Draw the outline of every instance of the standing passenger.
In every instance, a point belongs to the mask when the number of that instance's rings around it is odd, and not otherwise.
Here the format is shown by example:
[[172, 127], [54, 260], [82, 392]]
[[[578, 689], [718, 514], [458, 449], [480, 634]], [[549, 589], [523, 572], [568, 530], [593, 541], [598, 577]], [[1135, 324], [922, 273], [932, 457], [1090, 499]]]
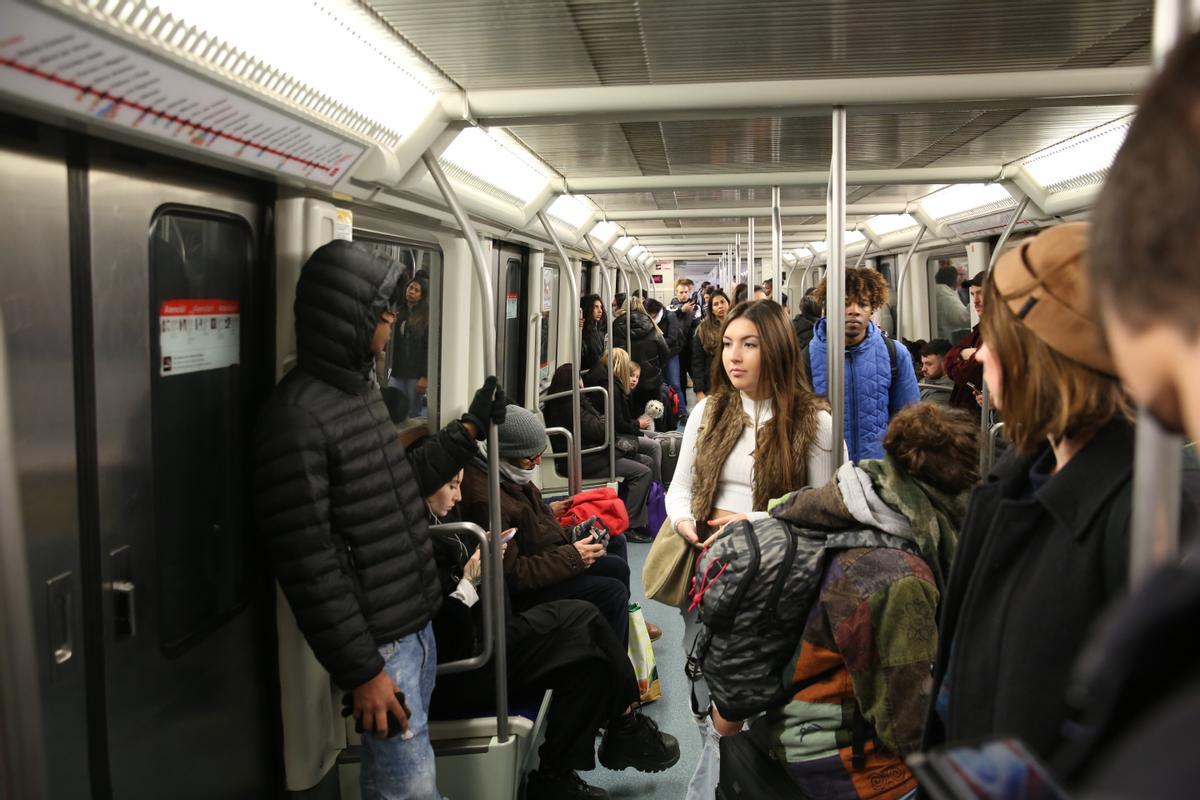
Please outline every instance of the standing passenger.
[[581, 322], [581, 338], [580, 371], [585, 373], [593, 369], [605, 351], [605, 339], [607, 332], [603, 302], [599, 295], [589, 294], [580, 302], [583, 314]]
[[661, 331], [648, 314], [642, 301], [636, 297], [628, 300], [621, 308], [613, 324], [613, 341], [618, 346], [626, 343], [627, 328], [630, 332], [630, 356], [642, 366], [642, 380], [634, 395], [634, 412], [640, 414], [649, 400], [660, 400], [663, 383], [663, 367], [669, 356], [667, 345]]
[[409, 399], [409, 416], [414, 417], [425, 416], [425, 400], [428, 387], [429, 313], [428, 282], [421, 278], [413, 278], [406, 285], [404, 295], [407, 312], [395, 339], [392, 374], [389, 383], [401, 389]]
[[[728, 516], [759, 511], [765, 517], [768, 500], [809, 485], [822, 485], [831, 478], [832, 420], [825, 403], [808, 388], [800, 377], [799, 352], [791, 325], [782, 308], [771, 300], [736, 306], [727, 316], [721, 339], [722, 369], [713, 369], [711, 392], [697, 405], [687, 423], [675, 476], [667, 494], [667, 511], [677, 534], [694, 543], [708, 538], [711, 523]], [[713, 798], [719, 774], [718, 741], [709, 716], [698, 719], [705, 750], [689, 786], [688, 799]], [[684, 611], [686, 653], [699, 630], [698, 611]], [[702, 679], [695, 684], [702, 710], [710, 706]]]
[[947, 265], [940, 268], [935, 274], [935, 308], [937, 321], [938, 337], [950, 341], [958, 340], [970, 326], [970, 311], [964, 304], [955, 288], [959, 281], [959, 273], [955, 267]]
[[709, 312], [698, 325], [693, 341], [691, 354], [693, 385], [697, 400], [703, 400], [710, 388], [712, 358], [720, 353], [721, 345], [721, 331], [730, 308], [729, 298], [723, 290], [717, 289], [711, 293], [710, 299]]
[[691, 357], [691, 347], [697, 315], [696, 303], [690, 298], [694, 283], [689, 279], [683, 278], [677, 281], [675, 287], [676, 296], [671, 302], [669, 310], [680, 339], [678, 350], [673, 351], [673, 355], [668, 363], [667, 376], [668, 383], [675, 387], [680, 397], [680, 417], [686, 417], [687, 412], [686, 389], [688, 384], [687, 377], [690, 371]]
[[[874, 311], [888, 302], [889, 290], [881, 274], [869, 268], [847, 268], [845, 274], [845, 326], [844, 419], [846, 441], [852, 461], [884, 457], [883, 440], [890, 418], [906, 406], [920, 400], [912, 359], [908, 351], [883, 334], [870, 320]], [[827, 374], [827, 319], [822, 319], [817, 325], [808, 349], [809, 372], [814, 392], [828, 397]], [[813, 294], [823, 306], [826, 301], [826, 281], [822, 280]]]
[[[978, 411], [979, 404], [978, 396], [982, 390], [983, 372], [983, 365], [974, 356], [983, 341], [978, 323], [947, 354], [943, 360], [944, 373], [955, 383], [950, 399], [950, 405], [974, 413]], [[971, 301], [977, 317], [983, 318], [983, 284], [986, 276], [981, 273], [963, 284], [969, 289]]]
[[1127, 403], [1090, 302], [1083, 262], [1087, 245], [1085, 223], [1052, 227], [1001, 257], [984, 288], [983, 343], [977, 352], [993, 402], [1003, 416], [1012, 450], [972, 495], [949, 585], [942, 598], [941, 639], [934, 675], [936, 700], [927, 723], [926, 744], [960, 743], [991, 736], [1019, 737], [1036, 755], [1048, 760], [1063, 747], [1068, 718], [1068, 678], [1090, 627], [1107, 603], [1126, 589], [1134, 433]]
[[[436, 646], [429, 622], [443, 599], [421, 499], [449, 481], [477, 452], [473, 440], [485, 438], [489, 425], [504, 420], [504, 398], [493, 376], [488, 378], [461, 421], [450, 422], [432, 443], [415, 453], [405, 453], [372, 375], [374, 356], [384, 350], [394, 322], [401, 265], [340, 239], [318, 249], [305, 264], [296, 287], [295, 311], [298, 364], [274, 389], [255, 431], [255, 513], [284, 594], [313, 653], [339, 686], [353, 692], [353, 708], [366, 732], [362, 740], [361, 795], [369, 800], [400, 798], [437, 799], [433, 751], [428, 736], [426, 712], [434, 683]], [[389, 714], [413, 737], [387, 736]], [[397, 690], [405, 693], [409, 714], [396, 698]]]

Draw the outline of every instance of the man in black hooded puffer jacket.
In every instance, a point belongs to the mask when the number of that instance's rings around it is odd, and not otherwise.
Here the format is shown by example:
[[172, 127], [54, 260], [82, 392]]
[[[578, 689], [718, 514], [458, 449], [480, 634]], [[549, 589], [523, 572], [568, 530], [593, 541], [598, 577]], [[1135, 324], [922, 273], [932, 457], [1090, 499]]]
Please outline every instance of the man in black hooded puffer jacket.
[[[373, 375], [375, 356], [385, 348], [394, 322], [402, 265], [343, 240], [320, 247], [304, 266], [297, 287], [295, 306], [298, 364], [275, 389], [262, 414], [255, 436], [255, 505], [259, 528], [268, 539], [274, 569], [308, 644], [339, 686], [354, 693], [354, 710], [363, 726], [362, 798], [437, 798], [433, 756], [427, 732], [426, 712], [434, 681], [436, 653], [430, 621], [441, 605], [442, 593], [429, 536], [423, 499], [455, 475], [477, 452], [473, 439], [484, 438], [489, 424], [503, 421], [505, 399], [493, 376], [488, 378], [461, 421], [452, 422], [436, 435], [436, 444], [408, 455], [401, 445]], [[405, 734], [387, 738], [389, 713]], [[403, 692], [407, 709], [397, 700], [397, 691]]]

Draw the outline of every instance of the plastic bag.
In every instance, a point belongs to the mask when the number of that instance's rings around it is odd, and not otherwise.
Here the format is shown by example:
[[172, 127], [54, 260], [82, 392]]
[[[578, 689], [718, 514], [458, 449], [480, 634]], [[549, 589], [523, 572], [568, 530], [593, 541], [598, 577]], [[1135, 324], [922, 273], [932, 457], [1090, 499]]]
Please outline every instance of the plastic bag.
[[653, 702], [663, 696], [658, 674], [655, 656], [641, 607], [633, 603], [630, 607], [628, 652], [639, 684], [640, 700], [643, 703]]

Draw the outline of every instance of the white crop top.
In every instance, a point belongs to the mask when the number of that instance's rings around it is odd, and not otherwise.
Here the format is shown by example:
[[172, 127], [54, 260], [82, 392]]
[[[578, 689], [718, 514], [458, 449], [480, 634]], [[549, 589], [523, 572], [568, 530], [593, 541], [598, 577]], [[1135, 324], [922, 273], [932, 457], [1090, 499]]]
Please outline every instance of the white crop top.
[[[735, 513], [752, 513], [754, 468], [753, 459], [757, 430], [771, 419], [773, 406], [771, 399], [755, 402], [742, 394], [743, 407], [753, 426], [745, 428], [722, 467], [713, 507]], [[690, 410], [677, 467], [666, 497], [667, 513], [673, 522], [694, 519], [691, 511], [693, 467], [696, 457], [704, 457], [702, 441], [696, 439], [707, 401], [706, 397]], [[832, 418], [827, 411], [819, 411], [816, 435], [807, 454], [807, 473], [809, 486], [822, 486], [832, 478], [830, 459], [832, 431]], [[765, 517], [767, 513], [761, 512], [753, 517]]]

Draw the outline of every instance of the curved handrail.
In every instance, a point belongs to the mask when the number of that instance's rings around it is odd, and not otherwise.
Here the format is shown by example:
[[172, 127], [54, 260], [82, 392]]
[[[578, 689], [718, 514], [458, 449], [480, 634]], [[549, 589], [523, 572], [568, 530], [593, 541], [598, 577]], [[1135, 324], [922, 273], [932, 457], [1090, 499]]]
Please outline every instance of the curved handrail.
[[[429, 150], [422, 154], [422, 161], [433, 179], [458, 224], [470, 252], [474, 274], [482, 299], [482, 328], [485, 375], [496, 375], [496, 310], [490, 272], [476, 231], [467, 213], [459, 201], [436, 156]], [[509, 735], [506, 642], [506, 627], [500, 624], [493, 633], [494, 643], [497, 726], [497, 739], [499, 743], [507, 742]], [[498, 426], [493, 424], [487, 431], [489, 527], [497, 532], [502, 530], [500, 500]], [[500, 608], [504, 606], [504, 588], [500, 548], [492, 548], [491, 555], [495, 577], [490, 588], [493, 593], [493, 600]]]
[[[611, 441], [609, 437], [611, 426], [606, 423], [605, 430], [605, 440], [602, 444], [579, 450], [580, 455], [593, 453], [608, 449]], [[602, 387], [585, 387], [579, 390], [580, 395], [587, 393], [598, 393], [603, 394], [606, 412], [610, 409], [608, 392]], [[560, 399], [573, 395], [569, 390], [546, 395], [539, 398], [539, 406], [544, 408], [544, 404], [551, 400]], [[558, 432], [565, 429], [557, 428], [546, 428], [547, 433], [553, 431]], [[561, 457], [568, 454], [552, 453], [552, 458]], [[581, 467], [580, 469], [580, 479], [582, 480]], [[572, 466], [569, 462], [568, 469]], [[570, 480], [568, 475], [568, 481], [570, 486]]]
[[[505, 624], [503, 604], [497, 604], [491, 592], [485, 590], [481, 595], [483, 606], [484, 629], [483, 636], [483, 652], [469, 658], [438, 664], [436, 670], [438, 675], [456, 674], [480, 668], [492, 658], [494, 649], [493, 640], [495, 630]], [[491, 543], [488, 534], [479, 526], [469, 522], [450, 522], [429, 527], [430, 535], [448, 537], [460, 532], [465, 532], [475, 537], [479, 542], [482, 554], [481, 559], [483, 585], [490, 587], [495, 575], [495, 565], [490, 558]]]
[[927, 226], [922, 224], [907, 252], [898, 272], [896, 287], [895, 317], [893, 321], [896, 334], [895, 338], [897, 342], [902, 341], [901, 334], [903, 326], [902, 321], [903, 301], [905, 290], [905, 284], [910, 264], [917, 248], [927, 230]]

